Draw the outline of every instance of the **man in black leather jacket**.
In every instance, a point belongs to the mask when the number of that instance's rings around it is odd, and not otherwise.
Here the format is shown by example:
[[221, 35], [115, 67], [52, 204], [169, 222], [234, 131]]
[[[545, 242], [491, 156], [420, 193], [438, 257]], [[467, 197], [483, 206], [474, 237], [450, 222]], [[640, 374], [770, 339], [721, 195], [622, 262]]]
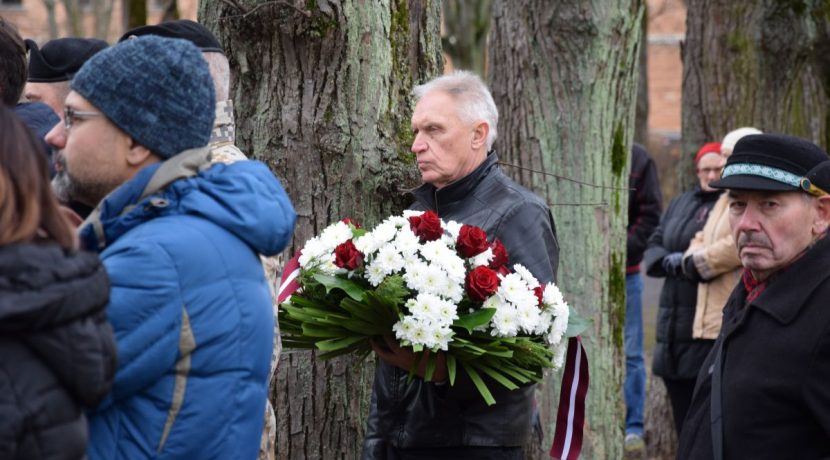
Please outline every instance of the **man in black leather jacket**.
[[[559, 249], [552, 216], [545, 201], [506, 176], [499, 167], [497, 154], [490, 150], [496, 137], [498, 112], [488, 89], [478, 77], [468, 72], [456, 72], [414, 88], [414, 95], [418, 101], [412, 117], [414, 140], [412, 147], [424, 184], [412, 192], [416, 200], [411, 209], [435, 211], [443, 219], [479, 226], [487, 232], [489, 238], [499, 238], [509, 254], [509, 266], [518, 263], [526, 267], [543, 283], [555, 280]], [[446, 382], [446, 367], [440, 364], [431, 383], [415, 376], [409, 384], [406, 377], [415, 357], [388, 338], [385, 345], [377, 344], [373, 347], [380, 358], [376, 372], [362, 459], [523, 459], [522, 447], [528, 439], [534, 417], [533, 384], [509, 391], [494, 383], [489, 386], [497, 403], [491, 407], [486, 404], [466, 375], [459, 373], [453, 387]]]

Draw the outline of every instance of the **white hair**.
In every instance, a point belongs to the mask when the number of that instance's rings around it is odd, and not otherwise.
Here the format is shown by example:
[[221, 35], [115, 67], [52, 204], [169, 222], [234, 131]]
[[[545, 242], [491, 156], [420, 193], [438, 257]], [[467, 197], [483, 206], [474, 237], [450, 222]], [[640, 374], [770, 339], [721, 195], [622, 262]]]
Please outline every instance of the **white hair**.
[[226, 56], [219, 52], [203, 52], [202, 54], [208, 65], [210, 74], [214, 82], [215, 96], [217, 102], [223, 101], [229, 99], [230, 75], [230, 70], [228, 60]]
[[729, 149], [730, 153], [732, 151], [739, 140], [743, 137], [748, 135], [757, 134], [761, 134], [763, 132], [753, 127], [743, 127], [734, 130], [725, 135], [721, 143], [721, 151], [723, 152], [724, 149]]
[[485, 121], [489, 127], [486, 143], [486, 149], [490, 150], [497, 137], [498, 110], [490, 92], [482, 80], [476, 75], [470, 71], [457, 70], [450, 74], [436, 78], [424, 84], [416, 86], [413, 90], [416, 102], [433, 91], [443, 91], [457, 101], [457, 108], [460, 116], [465, 122], [472, 123], [479, 120]]

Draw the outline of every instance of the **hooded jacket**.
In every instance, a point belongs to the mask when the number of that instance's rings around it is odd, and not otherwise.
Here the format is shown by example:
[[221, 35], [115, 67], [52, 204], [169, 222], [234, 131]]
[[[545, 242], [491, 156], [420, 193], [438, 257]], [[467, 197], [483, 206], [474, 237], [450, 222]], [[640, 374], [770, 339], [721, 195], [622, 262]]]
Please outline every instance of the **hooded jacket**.
[[120, 359], [113, 390], [90, 415], [90, 459], [188, 458], [197, 459], [256, 459], [260, 443], [274, 330], [271, 293], [257, 254], [273, 255], [284, 249], [292, 234], [296, 215], [283, 188], [263, 163], [243, 160], [232, 164], [211, 163], [208, 148], [184, 151], [163, 163], [147, 166], [102, 201], [82, 228], [81, 236], [87, 247], [98, 249], [113, 283], [108, 315], [115, 331]]
[[84, 459], [87, 443], [87, 422], [83, 412], [83, 407], [92, 407], [102, 399], [111, 385], [116, 365], [114, 337], [104, 311], [108, 296], [108, 283], [105, 270], [96, 256], [90, 253], [67, 254], [55, 244], [21, 244], [0, 247], [0, 373], [0, 458], [9, 460]]

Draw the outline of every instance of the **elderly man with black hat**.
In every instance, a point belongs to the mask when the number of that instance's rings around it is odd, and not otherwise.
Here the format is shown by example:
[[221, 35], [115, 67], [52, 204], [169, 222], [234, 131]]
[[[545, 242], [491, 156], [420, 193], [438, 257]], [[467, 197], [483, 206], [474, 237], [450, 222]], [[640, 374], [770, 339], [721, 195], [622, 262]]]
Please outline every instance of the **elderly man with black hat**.
[[116, 335], [119, 363], [112, 392], [90, 415], [90, 459], [209, 458], [256, 459], [262, 430], [274, 326], [270, 291], [257, 254], [276, 255], [290, 241], [296, 216], [284, 190], [265, 164], [260, 162], [212, 163], [207, 146], [214, 120], [214, 92], [208, 68], [197, 47], [185, 40], [148, 36], [126, 41], [94, 55], [73, 78], [67, 100], [63, 130], [54, 130], [46, 139], [63, 149], [76, 197], [97, 207], [80, 228], [83, 247], [100, 252], [112, 285], [107, 313]]
[[759, 134], [744, 137], [737, 143], [720, 180], [712, 183], [712, 187], [727, 189], [729, 220], [744, 271], [742, 277], [726, 304], [721, 332], [698, 377], [694, 396], [680, 438], [678, 459], [814, 459], [830, 457], [830, 293], [830, 240], [827, 236], [830, 223], [830, 161], [825, 152], [810, 142], [785, 135]]

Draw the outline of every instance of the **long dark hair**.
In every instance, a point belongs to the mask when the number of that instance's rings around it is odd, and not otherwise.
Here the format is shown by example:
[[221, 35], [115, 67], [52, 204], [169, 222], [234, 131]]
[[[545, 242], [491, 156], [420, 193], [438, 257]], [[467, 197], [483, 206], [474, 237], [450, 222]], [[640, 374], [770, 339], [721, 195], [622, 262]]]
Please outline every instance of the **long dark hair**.
[[59, 207], [50, 187], [46, 158], [36, 137], [16, 116], [11, 110], [5, 107], [0, 107], [0, 246], [14, 243], [48, 241], [53, 241], [68, 250], [75, 247], [74, 231]]

